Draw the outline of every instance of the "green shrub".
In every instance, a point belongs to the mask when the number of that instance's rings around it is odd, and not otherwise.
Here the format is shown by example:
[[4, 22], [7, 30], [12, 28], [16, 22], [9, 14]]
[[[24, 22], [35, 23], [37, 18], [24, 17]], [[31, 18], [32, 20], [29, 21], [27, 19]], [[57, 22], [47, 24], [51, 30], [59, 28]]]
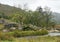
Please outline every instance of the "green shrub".
[[15, 37], [19, 37], [30, 36], [42, 35], [48, 34], [48, 31], [46, 30], [43, 30], [39, 31], [22, 31], [18, 32], [20, 31], [15, 31], [9, 34]]
[[15, 30], [17, 31], [5, 32], [7, 33], [0, 32], [0, 40], [13, 40], [14, 37], [20, 37], [29, 36], [33, 36], [44, 35], [48, 34], [48, 31], [44, 29], [43, 29], [39, 31], [23, 31]]
[[48, 31], [45, 29], [41, 29], [41, 31], [40, 31], [42, 35], [47, 34], [48, 34]]

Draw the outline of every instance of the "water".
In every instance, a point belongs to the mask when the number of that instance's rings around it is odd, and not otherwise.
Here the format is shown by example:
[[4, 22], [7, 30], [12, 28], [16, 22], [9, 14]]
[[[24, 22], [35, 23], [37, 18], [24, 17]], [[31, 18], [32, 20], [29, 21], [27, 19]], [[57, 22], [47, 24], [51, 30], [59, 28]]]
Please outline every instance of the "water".
[[50, 33], [47, 35], [54, 36], [60, 36], [60, 33]]

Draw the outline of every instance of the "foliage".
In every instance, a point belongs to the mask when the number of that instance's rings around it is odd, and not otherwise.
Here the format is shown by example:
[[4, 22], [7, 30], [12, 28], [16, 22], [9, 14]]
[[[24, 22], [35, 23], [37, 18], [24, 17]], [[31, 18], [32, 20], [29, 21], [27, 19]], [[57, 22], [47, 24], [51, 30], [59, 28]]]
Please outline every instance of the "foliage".
[[[52, 22], [52, 17], [53, 19], [52, 12], [48, 9], [50, 8], [45, 8], [44, 10], [46, 11], [43, 11], [43, 8], [39, 7], [41, 8], [37, 8], [39, 9], [35, 11], [32, 11], [28, 10], [30, 11], [25, 11], [25, 10], [22, 12], [13, 14], [12, 16], [11, 14], [11, 19], [16, 22], [22, 24], [20, 25], [28, 24], [26, 25], [30, 24], [34, 25], [38, 27], [43, 27], [41, 28], [46, 27], [47, 28], [51, 26], [53, 24], [49, 24]], [[41, 10], [42, 10], [42, 11], [41, 12]]]
[[47, 34], [48, 34], [48, 31], [45, 29], [41, 29], [41, 31], [40, 31], [42, 35]]
[[14, 37], [19, 37], [30, 36], [35, 36], [40, 35], [44, 35], [48, 34], [48, 31], [44, 30], [40, 30], [42, 31], [14, 31], [9, 33], [9, 35], [13, 36]]

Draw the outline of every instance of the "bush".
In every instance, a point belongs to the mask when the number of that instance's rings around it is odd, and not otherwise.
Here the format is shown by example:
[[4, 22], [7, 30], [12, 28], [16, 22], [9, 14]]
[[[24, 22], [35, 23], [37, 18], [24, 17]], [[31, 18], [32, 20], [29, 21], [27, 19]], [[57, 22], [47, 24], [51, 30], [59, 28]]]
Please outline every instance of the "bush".
[[29, 36], [33, 36], [44, 35], [48, 34], [48, 31], [44, 29], [43, 29], [39, 31], [23, 31], [15, 30], [17, 31], [5, 32], [7, 33], [0, 32], [0, 40], [11, 40], [9, 41], [13, 40], [14, 37], [20, 37]]
[[30, 36], [42, 35], [44, 35], [48, 34], [48, 31], [46, 30], [43, 30], [39, 31], [22, 31], [18, 32], [20, 31], [15, 31], [9, 34], [15, 37], [19, 37]]
[[48, 31], [45, 29], [41, 29], [41, 31], [40, 31], [42, 35], [47, 34], [48, 34]]

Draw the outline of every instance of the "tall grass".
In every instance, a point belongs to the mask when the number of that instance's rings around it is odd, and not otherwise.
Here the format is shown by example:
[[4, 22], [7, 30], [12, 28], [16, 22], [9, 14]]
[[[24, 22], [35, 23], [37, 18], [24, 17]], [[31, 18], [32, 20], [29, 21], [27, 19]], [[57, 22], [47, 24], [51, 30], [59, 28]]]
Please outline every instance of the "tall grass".
[[18, 41], [23, 42], [60, 42], [60, 37], [52, 37], [48, 36], [46, 37], [37, 37], [25, 38], [16, 39], [16, 42], [20, 42]]
[[[45, 36], [47, 37], [43, 36], [45, 37], [37, 36], [39, 37], [31, 37], [29, 38], [25, 37], [19, 38], [15, 38], [15, 40], [13, 41], [11, 41], [12, 42], [60, 42], [60, 37], [55, 37]], [[11, 42], [10, 41], [7, 41], [9, 42]]]

